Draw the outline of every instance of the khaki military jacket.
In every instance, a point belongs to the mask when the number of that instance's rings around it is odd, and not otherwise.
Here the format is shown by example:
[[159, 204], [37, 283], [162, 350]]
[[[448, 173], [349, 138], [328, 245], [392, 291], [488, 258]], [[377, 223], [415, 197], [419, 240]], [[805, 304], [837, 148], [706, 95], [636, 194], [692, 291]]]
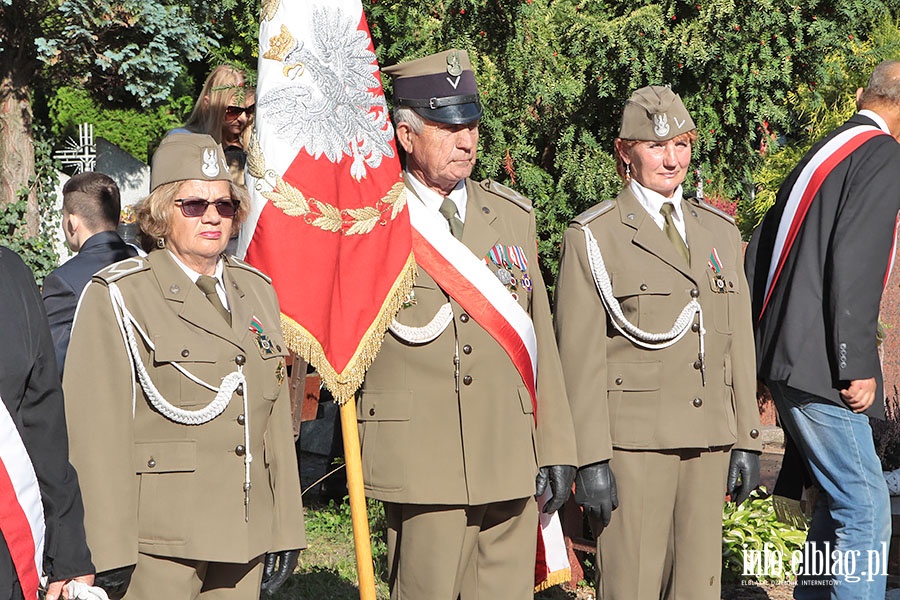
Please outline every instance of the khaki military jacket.
[[[556, 296], [555, 325], [578, 444], [579, 467], [611, 458], [612, 448], [635, 450], [728, 447], [759, 451], [759, 415], [756, 401], [755, 358], [751, 323], [749, 290], [743, 273], [742, 246], [739, 234], [730, 217], [694, 199], [684, 199], [683, 209], [690, 256], [689, 266], [627, 187], [614, 202], [601, 203], [575, 219], [565, 233]], [[600, 298], [587, 258], [584, 227], [589, 227], [599, 245], [616, 297], [629, 321], [648, 332], [668, 332], [687, 303], [695, 296], [702, 307], [705, 336], [705, 386], [699, 356], [699, 319], [694, 315], [690, 332], [669, 348], [650, 350], [638, 347], [614, 329]], [[708, 264], [714, 250], [719, 259], [719, 273]]]
[[[72, 461], [78, 473], [85, 505], [87, 539], [98, 572], [137, 562], [137, 552], [197, 560], [244, 563], [266, 552], [305, 547], [298, 473], [286, 384], [284, 352], [277, 299], [267, 277], [233, 258], [226, 258], [223, 277], [233, 323], [230, 327], [166, 251], [153, 251], [148, 258], [129, 258], [99, 272], [87, 287], [76, 315], [63, 382]], [[119, 287], [127, 307], [152, 343], [154, 350], [138, 335], [139, 353], [152, 381], [164, 398], [177, 407], [195, 410], [207, 405], [216, 394], [176, 370], [176, 364], [215, 387], [242, 362], [247, 384], [233, 395], [223, 413], [203, 425], [183, 425], [168, 419], [152, 407], [134, 376], [108, 294], [111, 283]], [[250, 427], [251, 477], [249, 520], [245, 520], [244, 490], [244, 428]], [[244, 413], [243, 394], [248, 396], [249, 413]]]
[[[480, 184], [467, 180], [468, 205], [462, 242], [479, 258], [486, 257], [494, 244], [518, 245], [526, 252], [532, 291], [517, 286], [518, 303], [532, 316], [538, 344], [537, 427], [529, 393], [511, 360], [489, 333], [450, 299], [454, 320], [431, 342], [412, 345], [388, 331], [380, 353], [368, 372], [357, 403], [365, 486], [370, 497], [400, 503], [477, 505], [533, 495], [538, 465], [575, 464], [574, 437], [559, 359], [553, 335], [549, 304], [537, 262], [535, 220], [528, 200], [488, 179]], [[430, 322], [449, 297], [420, 267], [410, 302], [395, 316], [399, 324], [421, 328]], [[489, 268], [495, 272], [498, 267], [488, 259]]]

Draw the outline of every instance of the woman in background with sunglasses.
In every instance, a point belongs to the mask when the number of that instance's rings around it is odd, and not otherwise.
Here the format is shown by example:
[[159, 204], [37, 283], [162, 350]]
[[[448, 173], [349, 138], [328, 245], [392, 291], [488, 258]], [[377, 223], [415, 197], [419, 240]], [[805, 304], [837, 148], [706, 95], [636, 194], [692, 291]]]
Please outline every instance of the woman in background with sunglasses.
[[305, 546], [299, 483], [286, 380], [285, 351], [277, 299], [268, 277], [224, 253], [229, 237], [247, 215], [248, 193], [230, 180], [221, 146], [206, 134], [171, 134], [162, 141], [151, 162], [151, 193], [136, 209], [147, 258], [130, 258], [99, 272], [85, 290], [76, 317], [63, 381], [72, 462], [79, 474], [85, 506], [85, 529], [100, 583], [116, 599], [127, 591], [129, 600], [197, 600], [257, 600], [262, 589], [274, 592], [296, 567], [298, 549]]
[[255, 89], [247, 85], [244, 72], [230, 65], [220, 65], [212, 70], [206, 80], [192, 111], [183, 127], [171, 131], [170, 133], [207, 133], [223, 146], [232, 181], [239, 185], [244, 185], [244, 170], [246, 162], [246, 154], [255, 106]]

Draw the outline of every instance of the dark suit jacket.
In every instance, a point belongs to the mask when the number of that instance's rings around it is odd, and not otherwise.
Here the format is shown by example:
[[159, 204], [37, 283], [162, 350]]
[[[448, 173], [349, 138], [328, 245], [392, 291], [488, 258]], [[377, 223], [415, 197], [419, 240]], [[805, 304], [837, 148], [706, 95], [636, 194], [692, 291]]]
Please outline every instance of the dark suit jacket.
[[882, 376], [876, 342], [879, 306], [894, 240], [896, 219], [900, 204], [900, 145], [889, 135], [879, 135], [867, 141], [832, 169], [813, 199], [761, 320], [759, 320], [776, 234], [789, 195], [805, 165], [822, 145], [854, 125], [876, 125], [870, 118], [857, 114], [813, 147], [781, 186], [775, 203], [753, 235], [746, 254], [745, 272], [753, 291], [753, 314], [757, 322], [756, 341], [759, 378], [766, 380], [776, 380], [843, 406], [839, 391], [852, 380], [876, 378], [878, 385], [876, 401], [866, 414], [884, 416]]
[[[0, 347], [0, 396], [11, 416], [30, 456], [40, 487], [46, 522], [45, 569], [53, 580], [94, 572], [83, 526], [83, 507], [76, 474], [68, 460], [68, 445], [62, 393], [45, 313], [31, 272], [16, 254], [4, 247], [0, 247], [0, 312], [4, 317], [3, 343]], [[13, 587], [18, 585], [6, 542], [0, 536], [0, 597], [9, 598]]]
[[115, 231], [104, 231], [94, 235], [84, 242], [79, 253], [55, 270], [45, 278], [42, 289], [42, 296], [48, 317], [60, 374], [62, 374], [73, 321], [78, 301], [84, 288], [95, 273], [111, 264], [136, 255], [136, 250], [131, 246], [127, 245]]

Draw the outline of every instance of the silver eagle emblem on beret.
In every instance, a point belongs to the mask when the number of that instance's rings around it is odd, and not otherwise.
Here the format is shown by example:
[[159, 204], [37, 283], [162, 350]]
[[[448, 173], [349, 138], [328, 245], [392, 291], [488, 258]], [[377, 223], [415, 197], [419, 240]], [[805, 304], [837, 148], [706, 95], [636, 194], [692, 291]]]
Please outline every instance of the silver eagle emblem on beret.
[[668, 123], [668, 119], [667, 114], [663, 113], [663, 114], [653, 114], [654, 130], [655, 134], [659, 137], [663, 137], [667, 135], [670, 131], [670, 127]]
[[217, 158], [217, 154], [214, 148], [205, 148], [203, 151], [203, 164], [201, 168], [204, 175], [211, 178], [218, 176], [220, 169]]

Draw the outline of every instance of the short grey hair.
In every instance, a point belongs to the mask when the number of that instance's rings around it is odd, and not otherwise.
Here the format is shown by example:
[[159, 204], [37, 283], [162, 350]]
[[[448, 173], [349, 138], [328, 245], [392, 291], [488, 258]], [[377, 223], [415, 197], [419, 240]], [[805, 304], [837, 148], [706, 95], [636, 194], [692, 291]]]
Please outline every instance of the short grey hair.
[[395, 127], [401, 123], [406, 123], [414, 133], [419, 134], [423, 132], [425, 124], [423, 118], [410, 107], [406, 106], [397, 106], [393, 112], [393, 116]]
[[900, 61], [886, 60], [879, 64], [873, 71], [867, 85], [864, 89], [859, 101], [860, 108], [881, 104], [889, 104], [900, 108]]

